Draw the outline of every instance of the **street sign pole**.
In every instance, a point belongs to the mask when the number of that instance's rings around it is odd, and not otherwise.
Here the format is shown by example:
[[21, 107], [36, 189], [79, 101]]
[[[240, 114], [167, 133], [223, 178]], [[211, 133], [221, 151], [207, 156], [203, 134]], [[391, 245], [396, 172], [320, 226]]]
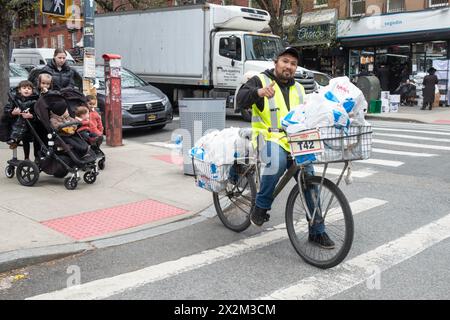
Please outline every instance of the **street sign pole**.
[[84, 66], [83, 85], [83, 90], [84, 94], [96, 95], [95, 87], [93, 86], [93, 82], [96, 78], [95, 65], [95, 47], [94, 28], [95, 0], [84, 0], [84, 36], [83, 40], [84, 46], [84, 57], [83, 62]]

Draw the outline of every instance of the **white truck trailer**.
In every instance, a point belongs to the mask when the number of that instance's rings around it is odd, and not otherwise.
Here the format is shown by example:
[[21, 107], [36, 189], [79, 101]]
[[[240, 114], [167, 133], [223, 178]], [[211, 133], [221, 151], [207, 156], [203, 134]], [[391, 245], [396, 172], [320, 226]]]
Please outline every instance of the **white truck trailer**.
[[[234, 103], [234, 94], [249, 76], [273, 67], [273, 59], [283, 46], [280, 38], [272, 34], [263, 32], [269, 30], [270, 15], [267, 11], [245, 7], [204, 4], [202, 5], [184, 6], [127, 12], [102, 14], [95, 17], [95, 34], [97, 61], [101, 63], [101, 56], [105, 53], [114, 53], [122, 56], [122, 64], [165, 93], [174, 104], [182, 97], [228, 97], [228, 107], [232, 107], [239, 113], [241, 108]], [[314, 75], [299, 67], [295, 77], [304, 85], [306, 92], [311, 92], [315, 89]], [[245, 110], [242, 115], [249, 121], [250, 116]]]

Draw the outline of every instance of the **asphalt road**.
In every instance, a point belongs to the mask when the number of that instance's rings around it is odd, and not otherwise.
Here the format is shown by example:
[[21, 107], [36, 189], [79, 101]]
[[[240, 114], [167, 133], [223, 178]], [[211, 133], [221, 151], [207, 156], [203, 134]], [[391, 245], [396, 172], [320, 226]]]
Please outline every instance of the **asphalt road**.
[[[449, 299], [450, 285], [450, 178], [450, 127], [405, 123], [373, 122], [374, 129], [372, 161], [368, 163], [354, 163], [354, 184], [341, 186], [354, 210], [355, 233], [353, 245], [347, 258], [336, 268], [324, 271], [310, 266], [300, 259], [286, 237], [270, 242], [259, 241], [264, 233], [274, 231], [272, 227], [283, 223], [287, 195], [293, 185], [288, 185], [274, 203], [270, 221], [261, 228], [252, 226], [242, 233], [235, 233], [226, 229], [216, 216], [186, 227], [141, 241], [95, 251], [19, 270], [0, 276], [0, 299], [23, 299], [44, 294], [43, 298], [71, 298], [66, 287], [80, 283], [80, 298], [119, 299], [255, 299], [268, 297], [286, 299]], [[142, 143], [170, 141], [171, 131], [179, 125], [177, 121], [162, 130], [127, 133], [123, 137]], [[227, 120], [227, 126], [248, 126], [235, 117]], [[245, 240], [255, 236], [261, 244], [254, 248]]]

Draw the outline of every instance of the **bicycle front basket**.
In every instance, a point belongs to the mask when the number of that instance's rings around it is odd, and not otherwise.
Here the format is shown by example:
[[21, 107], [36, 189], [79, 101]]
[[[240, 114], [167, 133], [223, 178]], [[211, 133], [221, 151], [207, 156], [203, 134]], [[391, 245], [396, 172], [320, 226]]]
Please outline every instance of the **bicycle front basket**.
[[[371, 126], [350, 126], [347, 130], [332, 126], [328, 127], [319, 127], [320, 139], [312, 140], [310, 141], [319, 141], [323, 147], [323, 151], [321, 152], [297, 156], [294, 155], [297, 164], [303, 164], [312, 163], [317, 164], [357, 160], [370, 159], [372, 142], [372, 131]], [[301, 142], [293, 142], [289, 140], [292, 148], [292, 144]]]

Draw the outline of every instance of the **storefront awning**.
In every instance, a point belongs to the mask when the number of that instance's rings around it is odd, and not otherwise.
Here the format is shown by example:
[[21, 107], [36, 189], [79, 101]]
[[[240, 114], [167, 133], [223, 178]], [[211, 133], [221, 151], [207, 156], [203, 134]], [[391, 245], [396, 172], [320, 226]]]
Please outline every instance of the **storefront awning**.
[[[332, 38], [335, 38], [335, 33], [338, 14], [336, 9], [325, 9], [325, 10], [303, 13], [301, 21], [301, 25], [299, 29], [293, 31], [293, 37], [297, 40], [290, 45], [298, 46], [305, 46], [329, 43]], [[297, 17], [296, 15], [285, 15], [283, 22], [283, 26], [285, 30], [294, 25]]]
[[338, 20], [337, 38], [340, 42], [347, 46], [377, 45], [395, 42], [406, 42], [426, 40], [439, 39], [450, 39], [450, 10], [447, 8], [436, 10], [426, 10], [385, 15], [379, 15], [367, 17], [342, 20]]

